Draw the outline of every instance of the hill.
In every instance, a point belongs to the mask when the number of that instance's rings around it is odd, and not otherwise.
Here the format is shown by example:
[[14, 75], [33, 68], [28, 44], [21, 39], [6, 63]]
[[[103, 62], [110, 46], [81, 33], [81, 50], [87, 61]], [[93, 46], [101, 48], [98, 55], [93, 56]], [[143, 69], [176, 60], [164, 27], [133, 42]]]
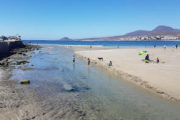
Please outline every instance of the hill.
[[165, 26], [159, 26], [154, 29], [150, 31], [144, 30], [139, 30], [125, 34], [125, 35], [118, 36], [106, 37], [96, 38], [92, 38], [76, 39], [76, 40], [93, 41], [116, 41], [137, 40], [137, 41], [140, 40], [180, 40], [180, 29], [175, 29], [171, 27]]
[[58, 40], [65, 41], [71, 41], [73, 40], [67, 37], [64, 37]]

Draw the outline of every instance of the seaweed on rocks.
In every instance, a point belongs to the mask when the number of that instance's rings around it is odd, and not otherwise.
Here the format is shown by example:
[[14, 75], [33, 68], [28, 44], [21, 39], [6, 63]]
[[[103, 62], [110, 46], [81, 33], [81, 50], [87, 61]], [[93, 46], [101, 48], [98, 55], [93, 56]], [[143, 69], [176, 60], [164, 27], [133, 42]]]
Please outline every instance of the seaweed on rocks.
[[[16, 65], [25, 64], [29, 62], [25, 60], [23, 60], [23, 57], [27, 57], [27, 54], [25, 53], [30, 52], [36, 50], [37, 50], [41, 47], [38, 45], [31, 45], [27, 44], [23, 47], [17, 48], [9, 51], [8, 53], [4, 54], [0, 54], [0, 67], [7, 68], [11, 65], [14, 64], [12, 65]], [[19, 60], [17, 61], [15, 63], [15, 60]]]

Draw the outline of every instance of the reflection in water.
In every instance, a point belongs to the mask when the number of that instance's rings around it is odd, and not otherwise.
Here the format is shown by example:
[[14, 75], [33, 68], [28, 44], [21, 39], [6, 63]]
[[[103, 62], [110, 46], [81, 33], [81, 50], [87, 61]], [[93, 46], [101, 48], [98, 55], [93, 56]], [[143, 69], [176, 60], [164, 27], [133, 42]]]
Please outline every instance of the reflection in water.
[[42, 104], [42, 108], [46, 114], [45, 116], [51, 116], [51, 119], [64, 119], [75, 120], [79, 119], [98, 120], [180, 120], [180, 106], [168, 102], [157, 97], [151, 95], [125, 82], [112, 77], [104, 73], [93, 66], [88, 66], [87, 63], [81, 60], [77, 59], [75, 64], [72, 63], [72, 57], [73, 53], [71, 50], [55, 46], [50, 45], [45, 47], [40, 51], [35, 54], [29, 62], [34, 65], [34, 69], [26, 71], [19, 70], [15, 70], [12, 79], [20, 80], [27, 79], [32, 81], [30, 87], [35, 88], [37, 91], [44, 99], [41, 104]]
[[75, 64], [73, 64], [73, 74], [75, 71]]

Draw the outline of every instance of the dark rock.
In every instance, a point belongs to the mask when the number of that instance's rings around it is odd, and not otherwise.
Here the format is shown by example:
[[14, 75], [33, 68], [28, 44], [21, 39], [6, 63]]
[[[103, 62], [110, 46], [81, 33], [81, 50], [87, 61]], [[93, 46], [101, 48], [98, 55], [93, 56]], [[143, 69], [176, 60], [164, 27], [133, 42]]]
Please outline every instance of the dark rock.
[[7, 106], [5, 104], [1, 103], [0, 104], [0, 108], [6, 108]]
[[43, 115], [47, 114], [45, 113], [41, 114]]
[[161, 91], [157, 91], [157, 93], [162, 94], [163, 94], [165, 93]]
[[37, 117], [33, 116], [32, 119], [35, 119]]
[[17, 61], [16, 64], [19, 65], [29, 63], [28, 61], [23, 60], [21, 61]]
[[19, 83], [24, 84], [30, 84], [30, 80], [23, 80]]

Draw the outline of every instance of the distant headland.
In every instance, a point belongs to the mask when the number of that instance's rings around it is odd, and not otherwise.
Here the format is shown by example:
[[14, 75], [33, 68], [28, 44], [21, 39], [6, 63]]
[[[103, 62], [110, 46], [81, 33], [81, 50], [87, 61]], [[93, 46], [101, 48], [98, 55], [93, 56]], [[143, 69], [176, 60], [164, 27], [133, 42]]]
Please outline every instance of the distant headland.
[[125, 34], [126, 35], [114, 36], [108, 37], [92, 38], [75, 39], [71, 39], [67, 37], [65, 37], [59, 40], [67, 40], [84, 41], [139, 41], [156, 40], [180, 40], [180, 29], [175, 29], [171, 27], [161, 25], [150, 31], [144, 30], [139, 30]]
[[67, 37], [64, 37], [58, 40], [65, 41], [71, 41], [73, 40]]

